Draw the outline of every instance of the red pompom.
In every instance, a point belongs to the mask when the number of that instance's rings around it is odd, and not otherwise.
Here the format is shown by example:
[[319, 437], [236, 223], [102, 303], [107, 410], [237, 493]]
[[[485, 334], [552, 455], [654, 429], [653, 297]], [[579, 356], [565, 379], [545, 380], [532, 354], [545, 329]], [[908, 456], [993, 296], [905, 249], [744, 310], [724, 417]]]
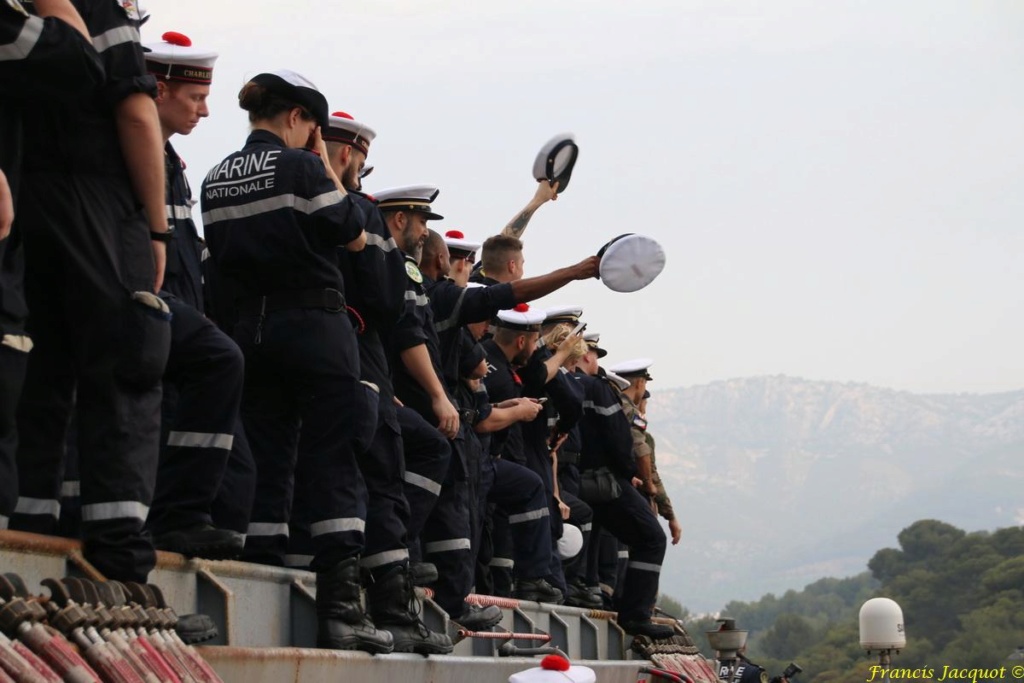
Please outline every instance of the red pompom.
[[345, 119], [354, 120], [353, 116], [343, 111], [333, 112], [332, 116]]
[[446, 237], [454, 239], [464, 239], [464, 235], [461, 231], [457, 230], [450, 230], [445, 233]]
[[544, 657], [541, 661], [541, 668], [546, 670], [567, 671], [570, 667], [570, 662], [562, 656], [552, 654]]
[[173, 45], [183, 47], [190, 47], [192, 43], [191, 39], [182, 33], [172, 31], [168, 31], [161, 36], [162, 40]]
[[528, 303], [519, 303], [514, 306], [512, 310], [517, 312], [524, 313], [530, 311]]

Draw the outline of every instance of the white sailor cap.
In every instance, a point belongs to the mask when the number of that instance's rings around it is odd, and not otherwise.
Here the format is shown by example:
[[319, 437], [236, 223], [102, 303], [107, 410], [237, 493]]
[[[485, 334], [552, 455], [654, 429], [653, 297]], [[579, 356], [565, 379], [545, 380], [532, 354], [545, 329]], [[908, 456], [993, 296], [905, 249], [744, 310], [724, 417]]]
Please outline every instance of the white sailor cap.
[[557, 551], [559, 556], [563, 561], [571, 559], [577, 556], [582, 548], [583, 544], [583, 539], [582, 532], [579, 527], [566, 523], [563, 526], [563, 532], [561, 537], [557, 542]]
[[161, 42], [148, 43], [143, 46], [146, 67], [148, 72], [161, 80], [209, 85], [212, 81], [213, 68], [219, 54], [213, 51], [194, 47], [190, 38], [182, 33], [167, 31], [161, 37]]
[[472, 241], [465, 239], [465, 234], [458, 230], [449, 230], [445, 234], [443, 239], [448, 247], [450, 253], [454, 256], [473, 256], [481, 247], [481, 243]]
[[621, 292], [632, 292], [644, 288], [654, 280], [663, 270], [666, 262], [666, 255], [660, 244], [650, 237], [634, 234], [626, 234], [617, 237], [602, 247], [598, 254], [601, 259], [599, 270], [599, 277], [610, 290]]
[[655, 361], [649, 358], [638, 358], [622, 362], [610, 367], [608, 370], [628, 379], [636, 377], [642, 377], [648, 380], [653, 380], [648, 371]]
[[540, 661], [540, 667], [536, 667], [515, 673], [509, 677], [508, 683], [596, 683], [596, 674], [594, 670], [586, 666], [571, 665], [567, 659], [559, 655], [548, 655]]
[[544, 312], [540, 310], [532, 310], [526, 303], [521, 303], [516, 305], [513, 309], [502, 310], [498, 312], [495, 324], [499, 327], [516, 330], [525, 331], [540, 331], [544, 321]]
[[606, 377], [621, 391], [628, 389], [631, 383], [629, 380], [612, 371], [606, 369], [605, 372]]
[[416, 185], [385, 189], [373, 194], [378, 203], [378, 208], [383, 211], [401, 211], [422, 213], [430, 220], [440, 220], [444, 217], [432, 211], [431, 204], [439, 194], [439, 190], [436, 186], [424, 185]]
[[558, 194], [562, 193], [568, 186], [573, 169], [577, 159], [579, 149], [572, 133], [562, 133], [554, 137], [543, 146], [536, 156], [533, 168], [533, 175], [536, 180], [559, 181]]
[[264, 87], [271, 92], [278, 95], [287, 101], [306, 108], [314, 117], [321, 129], [327, 128], [329, 122], [328, 105], [326, 99], [313, 83], [300, 74], [290, 70], [280, 70], [273, 72], [260, 73], [249, 81]]
[[[369, 146], [376, 135], [375, 131], [365, 124], [358, 122], [349, 113], [338, 111], [331, 114], [329, 118], [329, 125], [323, 129], [322, 136], [325, 141], [339, 142], [351, 145], [361, 151], [364, 155], [368, 155]], [[364, 170], [360, 177], [365, 177], [372, 170], [371, 166], [369, 171]]]
[[573, 306], [563, 306], [548, 308], [545, 312], [545, 325], [552, 325], [562, 323], [577, 324], [580, 318], [583, 314], [583, 309], [579, 306], [571, 305]]

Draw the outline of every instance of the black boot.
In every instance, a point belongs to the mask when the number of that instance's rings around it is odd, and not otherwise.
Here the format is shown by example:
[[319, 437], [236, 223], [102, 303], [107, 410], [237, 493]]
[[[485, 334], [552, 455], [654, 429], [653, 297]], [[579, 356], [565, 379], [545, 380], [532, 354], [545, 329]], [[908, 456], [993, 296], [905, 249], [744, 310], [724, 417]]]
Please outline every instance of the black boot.
[[241, 556], [244, 546], [245, 537], [239, 533], [224, 529], [217, 529], [210, 525], [202, 524], [196, 526], [155, 534], [154, 544], [157, 549], [183, 554], [187, 557], [197, 557], [214, 560], [233, 559]]
[[376, 654], [387, 654], [393, 650], [393, 639], [390, 633], [376, 629], [364, 611], [360, 599], [360, 576], [358, 558], [351, 558], [343, 561], [328, 571], [317, 573], [316, 607], [318, 618], [318, 647], [345, 650], [361, 650]]
[[514, 597], [519, 600], [541, 602], [560, 604], [563, 602], [563, 596], [561, 590], [552, 585], [543, 578], [537, 578], [533, 579], [521, 579], [517, 581]]
[[449, 654], [453, 649], [453, 645], [448, 635], [430, 631], [418, 616], [418, 604], [416, 600], [408, 567], [400, 566], [392, 569], [372, 584], [368, 592], [368, 603], [370, 615], [377, 626], [390, 632], [394, 640], [394, 651], [399, 652], [413, 652], [425, 655], [436, 654]]

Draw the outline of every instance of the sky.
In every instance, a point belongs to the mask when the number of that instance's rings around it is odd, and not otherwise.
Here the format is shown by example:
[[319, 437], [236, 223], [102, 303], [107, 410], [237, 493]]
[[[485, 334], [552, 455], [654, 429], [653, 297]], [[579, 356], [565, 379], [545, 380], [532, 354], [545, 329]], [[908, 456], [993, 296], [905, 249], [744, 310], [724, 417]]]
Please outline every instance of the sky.
[[1024, 22], [1024, 3], [1005, 1], [723, 0], [572, 0], [499, 3], [446, 0], [396, 0], [311, 2], [148, 0], [144, 43], [174, 29], [219, 52], [210, 102], [212, 113], [189, 137], [174, 139], [196, 193], [208, 168], [243, 144], [249, 126], [236, 94], [248, 77], [286, 67], [311, 78], [332, 105], [377, 130], [365, 190], [429, 182], [442, 190], [433, 208], [447, 218], [434, 229], [456, 229], [479, 241], [500, 231], [534, 193], [532, 162], [541, 145], [558, 132], [574, 132], [581, 155], [564, 195], [537, 212], [524, 236], [527, 276], [578, 262], [621, 233], [636, 232], [658, 239], [667, 253], [667, 268], [649, 288], [630, 294], [613, 293], [597, 281], [574, 283], [536, 305], [581, 305], [590, 331], [600, 331], [610, 364], [637, 357], [654, 358], [652, 390], [769, 374], [866, 383], [920, 393], [997, 392], [1024, 388]]

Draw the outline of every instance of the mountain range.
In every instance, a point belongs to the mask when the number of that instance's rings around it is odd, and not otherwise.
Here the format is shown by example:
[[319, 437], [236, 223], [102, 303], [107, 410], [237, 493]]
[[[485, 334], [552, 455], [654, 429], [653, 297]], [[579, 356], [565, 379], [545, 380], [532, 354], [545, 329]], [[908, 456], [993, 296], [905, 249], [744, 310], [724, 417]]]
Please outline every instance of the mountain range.
[[717, 612], [730, 600], [754, 600], [769, 592], [780, 593], [826, 576], [840, 577], [860, 573], [876, 550], [897, 545], [896, 534], [918, 519], [935, 518], [971, 531], [1024, 524], [1024, 390], [993, 394], [915, 394], [861, 384], [806, 380], [783, 376], [763, 376], [653, 392], [648, 407], [649, 432], [655, 437], [657, 465], [683, 525], [683, 541], [668, 548], [660, 588], [694, 612]]

